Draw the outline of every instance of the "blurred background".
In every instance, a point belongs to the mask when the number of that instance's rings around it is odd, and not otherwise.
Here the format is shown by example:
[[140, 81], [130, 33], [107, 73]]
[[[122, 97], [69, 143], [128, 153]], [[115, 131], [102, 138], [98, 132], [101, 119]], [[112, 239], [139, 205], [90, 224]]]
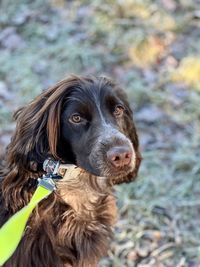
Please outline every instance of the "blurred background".
[[124, 87], [128, 94], [139, 134], [143, 159], [139, 177], [136, 182], [116, 188], [120, 217], [115, 230], [115, 237], [108, 255], [101, 263], [100, 267], [121, 267], [125, 266], [138, 267], [200, 267], [200, 122], [200, 1], [184, 0], [95, 0], [91, 1], [43, 0], [0, 0], [0, 153], [2, 157], [15, 126], [12, 117], [13, 111], [56, 82], [71, 73], [80, 74], [109, 75]]

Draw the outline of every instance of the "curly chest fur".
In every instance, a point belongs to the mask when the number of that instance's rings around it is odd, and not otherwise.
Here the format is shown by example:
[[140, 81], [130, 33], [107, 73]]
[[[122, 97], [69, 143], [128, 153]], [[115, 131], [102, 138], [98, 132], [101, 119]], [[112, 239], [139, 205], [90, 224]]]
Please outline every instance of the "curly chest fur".
[[57, 191], [41, 203], [34, 212], [30, 219], [24, 236], [18, 248], [14, 254], [4, 267], [13, 267], [22, 266], [31, 267], [35, 266], [40, 267], [62, 267], [66, 266], [81, 267], [95, 267], [102, 256], [106, 255], [112, 235], [112, 227], [116, 220], [117, 211], [114, 197], [109, 186], [104, 178], [96, 177], [84, 172], [79, 169], [67, 176], [57, 184]]
[[[81, 204], [79, 203], [77, 204], [74, 200], [74, 196], [69, 196], [68, 200], [73, 201], [73, 206], [70, 206], [69, 210], [63, 213], [62, 218], [63, 222], [57, 234], [58, 241], [57, 243], [58, 253], [64, 260], [68, 261], [68, 257], [66, 254], [66, 246], [73, 253], [69, 253], [70, 257], [73, 255], [74, 259], [70, 259], [72, 266], [77, 266], [92, 267], [96, 266], [98, 262], [101, 257], [106, 255], [109, 245], [110, 238], [112, 237], [112, 227], [116, 219], [116, 209], [114, 197], [111, 195], [104, 196], [102, 199], [97, 199], [88, 202], [88, 195], [86, 198], [82, 195], [80, 199], [85, 201]], [[80, 205], [83, 207], [79, 209]], [[77, 209], [76, 211], [74, 207]]]
[[[58, 193], [63, 201], [69, 205], [69, 209], [62, 214], [63, 223], [58, 233], [60, 248], [65, 247], [67, 242], [69, 247], [71, 247], [78, 260], [77, 266], [95, 266], [99, 260], [99, 258], [105, 255], [108, 249], [109, 243], [112, 233], [112, 227], [116, 221], [117, 211], [114, 197], [109, 186], [107, 184], [107, 179], [93, 176], [78, 168], [73, 170], [71, 174], [67, 174], [63, 181], [58, 184]], [[76, 264], [72, 265], [76, 267]]]

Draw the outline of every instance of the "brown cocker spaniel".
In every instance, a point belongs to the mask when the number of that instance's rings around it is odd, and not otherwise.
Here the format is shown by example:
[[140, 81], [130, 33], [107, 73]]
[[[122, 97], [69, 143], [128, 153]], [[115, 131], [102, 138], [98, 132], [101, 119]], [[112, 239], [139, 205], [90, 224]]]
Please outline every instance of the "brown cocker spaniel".
[[134, 180], [137, 174], [141, 158], [139, 150], [138, 138], [132, 117], [132, 113], [125, 94], [121, 88], [112, 81], [104, 77], [82, 77], [72, 76], [59, 82], [54, 86], [48, 89], [27, 105], [16, 112], [15, 117], [17, 126], [6, 154], [5, 165], [1, 171], [0, 186], [0, 226], [4, 224], [11, 216], [28, 203], [37, 186], [37, 178], [42, 176], [44, 159], [51, 157], [64, 163], [71, 163], [79, 166], [70, 177], [66, 174], [63, 180], [57, 182], [57, 190], [39, 204], [30, 217], [23, 237], [17, 249], [10, 259], [5, 263], [3, 267], [62, 267], [66, 266], [81, 267], [94, 267], [98, 265], [99, 259], [107, 253], [114, 223], [116, 219], [116, 210], [115, 199], [112, 193], [112, 185]]

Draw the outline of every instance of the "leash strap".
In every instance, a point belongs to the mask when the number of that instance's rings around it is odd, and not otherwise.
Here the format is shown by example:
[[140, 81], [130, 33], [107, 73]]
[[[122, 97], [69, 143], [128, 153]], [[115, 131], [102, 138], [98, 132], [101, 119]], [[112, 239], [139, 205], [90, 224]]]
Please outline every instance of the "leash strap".
[[[58, 179], [63, 178], [55, 173], [55, 168], [52, 174], [49, 167], [48, 169], [47, 175], [44, 175], [42, 179], [40, 178], [37, 180], [39, 181], [38, 186], [31, 199], [29, 203], [24, 207], [12, 216], [0, 229], [0, 266], [2, 266], [12, 255], [15, 251], [24, 233], [25, 228], [28, 220], [33, 210], [37, 205], [40, 202], [45, 198], [47, 198], [56, 188], [55, 183], [52, 179]], [[59, 165], [56, 163], [57, 170]], [[48, 167], [48, 164], [45, 166]], [[51, 170], [52, 172], [52, 167]]]

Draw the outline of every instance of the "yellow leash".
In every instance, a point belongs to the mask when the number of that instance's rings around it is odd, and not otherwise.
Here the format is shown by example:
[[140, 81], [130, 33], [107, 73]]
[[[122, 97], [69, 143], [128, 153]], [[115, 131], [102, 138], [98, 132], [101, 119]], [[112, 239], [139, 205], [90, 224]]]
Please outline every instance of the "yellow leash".
[[12, 255], [15, 251], [22, 237], [28, 220], [33, 210], [37, 205], [41, 201], [48, 196], [56, 189], [55, 184], [52, 178], [54, 179], [63, 178], [58, 174], [59, 162], [55, 162], [51, 159], [47, 159], [44, 163], [43, 167], [47, 174], [46, 176], [44, 175], [43, 179], [38, 178], [39, 183], [37, 188], [28, 204], [12, 216], [0, 229], [0, 266], [2, 266]]
[[39, 184], [30, 201], [29, 204], [24, 207], [10, 218], [0, 229], [0, 266], [2, 266], [12, 255], [16, 249], [22, 237], [29, 217], [33, 210], [39, 202], [51, 194], [55, 187], [47, 181], [41, 180], [40, 180]]

